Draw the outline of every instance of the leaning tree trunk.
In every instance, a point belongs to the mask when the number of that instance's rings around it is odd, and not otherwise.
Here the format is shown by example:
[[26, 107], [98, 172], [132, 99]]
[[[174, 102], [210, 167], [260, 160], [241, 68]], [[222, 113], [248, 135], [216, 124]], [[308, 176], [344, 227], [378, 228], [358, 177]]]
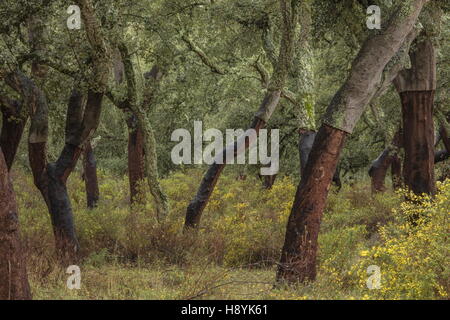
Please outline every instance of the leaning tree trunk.
[[145, 194], [142, 184], [144, 182], [146, 177], [145, 172], [145, 165], [144, 144], [142, 131], [137, 124], [135, 116], [131, 115], [127, 121], [128, 131], [128, 171], [130, 194], [130, 201], [132, 205], [136, 203], [145, 203]]
[[[187, 209], [185, 221], [185, 230], [192, 228], [196, 228], [199, 224], [203, 211], [209, 199], [226, 164], [226, 160], [222, 159], [219, 164], [217, 161], [210, 166], [203, 178], [196, 195], [189, 205]], [[258, 135], [259, 130], [265, 126], [265, 122], [258, 118], [256, 116], [250, 128], [255, 130]], [[250, 145], [250, 141], [246, 139], [244, 149], [238, 147], [236, 142], [233, 147], [234, 153], [234, 157], [237, 157], [239, 151], [244, 152]], [[273, 103], [271, 99], [265, 99], [263, 103], [262, 107], [267, 107], [266, 104]], [[222, 152], [223, 158], [227, 153], [227, 149], [230, 147], [225, 147]], [[276, 103], [279, 101], [275, 98]], [[278, 100], [279, 98], [279, 90], [278, 92]]]
[[[299, 143], [300, 173], [300, 177], [303, 178], [306, 165], [314, 143], [314, 141], [318, 133], [312, 130], [300, 129], [299, 132]], [[340, 178], [340, 170], [338, 165], [333, 175], [332, 180], [338, 188], [339, 191], [342, 186]]]
[[[338, 156], [342, 149], [347, 135], [344, 131], [333, 128], [327, 125], [323, 125], [319, 130], [314, 141], [314, 144], [297, 191], [289, 220], [283, 249], [281, 259], [281, 264], [284, 268], [279, 268], [278, 277], [292, 282], [301, 281], [305, 279], [314, 279], [316, 275], [316, 267], [317, 237], [319, 230], [321, 217], [325, 206], [330, 184], [337, 166]], [[298, 211], [303, 214], [297, 215]]]
[[70, 99], [67, 116], [66, 129], [66, 142], [62, 152], [56, 162], [49, 163], [47, 167], [48, 185], [48, 193], [50, 205], [50, 210], [55, 237], [57, 250], [63, 261], [76, 261], [79, 245], [75, 230], [73, 218], [73, 213], [66, 185], [67, 179], [75, 167], [78, 160], [82, 153], [82, 147], [97, 127], [99, 122], [103, 97], [103, 93], [90, 90], [88, 92], [86, 106], [83, 113], [82, 102], [82, 95], [76, 90], [74, 90]]
[[412, 68], [401, 71], [395, 81], [396, 88], [400, 95], [402, 106], [402, 112], [404, 139], [403, 144], [405, 152], [404, 165], [403, 172], [405, 185], [412, 191], [417, 194], [434, 194], [436, 190], [434, 175], [434, 133], [433, 110], [434, 96], [436, 85], [436, 64], [435, 51], [431, 40], [426, 38], [417, 38], [415, 50], [410, 53]]
[[[291, 68], [295, 47], [296, 37], [296, 28], [298, 20], [299, 1], [292, 1], [280, 0], [280, 9], [282, 17], [282, 33], [280, 49], [278, 59], [265, 96], [254, 118], [250, 129], [254, 129], [258, 137], [259, 130], [265, 126], [278, 104], [288, 74]], [[225, 166], [226, 160], [222, 159], [221, 163], [214, 162], [209, 168], [205, 174], [194, 198], [187, 207], [184, 230], [195, 228], [199, 225], [202, 213], [206, 206], [221, 174]], [[235, 156], [247, 150], [251, 143], [247, 137], [244, 142], [244, 148], [239, 148], [237, 142], [230, 146], [228, 146], [221, 152], [224, 159], [228, 149], [233, 147]]]
[[27, 276], [26, 265], [24, 255], [24, 251], [20, 239], [18, 212], [15, 196], [5, 160], [0, 147], [0, 300], [23, 300], [32, 298]]
[[317, 243], [321, 220], [333, 174], [346, 137], [351, 132], [378, 88], [382, 86], [383, 74], [388, 63], [399, 50], [413, 29], [424, 4], [428, 0], [414, 0], [416, 1], [402, 3], [391, 18], [383, 33], [370, 36], [363, 45], [353, 64], [346, 82], [336, 94], [328, 107], [324, 121], [317, 135], [305, 169], [305, 174], [298, 187], [288, 222], [285, 241], [282, 251], [280, 264], [278, 266], [277, 281], [285, 280], [289, 282], [302, 282], [313, 281], [316, 276], [316, 265]]
[[87, 205], [88, 208], [92, 209], [96, 207], [99, 200], [99, 190], [97, 173], [97, 169], [96, 160], [92, 145], [90, 140], [86, 142], [83, 154], [83, 178], [85, 182], [86, 195]]

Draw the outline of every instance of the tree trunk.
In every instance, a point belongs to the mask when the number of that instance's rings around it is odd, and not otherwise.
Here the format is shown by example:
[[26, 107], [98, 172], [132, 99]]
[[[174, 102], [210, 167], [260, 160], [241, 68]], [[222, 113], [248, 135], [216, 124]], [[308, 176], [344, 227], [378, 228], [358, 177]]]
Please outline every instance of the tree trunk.
[[[84, 23], [87, 39], [94, 53], [92, 57], [92, 77], [88, 91], [86, 107], [82, 111], [81, 94], [75, 91], [70, 100], [66, 120], [66, 138], [65, 145], [57, 161], [53, 163], [47, 164], [46, 153], [46, 147], [48, 128], [47, 103], [45, 95], [34, 83], [34, 82], [19, 71], [9, 74], [5, 80], [14, 89], [21, 94], [25, 104], [32, 110], [32, 121], [29, 136], [29, 145], [30, 163], [33, 171], [34, 179], [48, 206], [52, 222], [57, 251], [61, 258], [66, 262], [71, 263], [77, 260], [76, 254], [79, 247], [74, 228], [72, 210], [66, 187], [66, 181], [75, 166], [80, 155], [84, 144], [96, 130], [100, 120], [102, 99], [105, 92], [109, 74], [109, 60], [106, 46], [100, 31], [100, 25], [95, 16], [94, 8], [91, 0], [74, 0], [81, 9], [81, 15]], [[41, 72], [34, 67], [35, 74]]]
[[145, 193], [142, 189], [142, 184], [145, 180], [146, 177], [145, 172], [144, 144], [142, 130], [137, 126], [135, 117], [132, 114], [127, 121], [128, 131], [128, 171], [130, 194], [130, 200], [131, 204], [138, 203], [145, 203]]
[[[306, 165], [316, 136], [317, 132], [310, 130], [300, 129], [299, 132], [300, 139], [299, 140], [299, 144], [300, 166], [300, 177], [303, 178]], [[340, 170], [338, 165], [333, 176], [332, 180], [338, 188], [340, 190], [342, 186], [340, 178]]]
[[450, 138], [446, 128], [445, 125], [442, 125], [440, 130], [439, 132], [442, 139], [444, 145], [447, 151], [450, 152]]
[[308, 279], [313, 280], [316, 275], [316, 260], [317, 242], [320, 226], [320, 221], [326, 202], [328, 192], [337, 164], [339, 155], [343, 147], [347, 133], [329, 126], [323, 125], [318, 132], [300, 183], [297, 190], [287, 227], [287, 231], [279, 268], [278, 267], [277, 279], [284, 279], [291, 282], [303, 282]]
[[99, 188], [98, 184], [97, 171], [96, 160], [92, 146], [90, 140], [86, 142], [84, 151], [83, 156], [83, 176], [85, 183], [86, 194], [87, 202], [87, 207], [91, 209], [95, 208], [99, 200]]
[[391, 165], [392, 159], [390, 155], [390, 148], [386, 148], [382, 153], [374, 162], [371, 167], [369, 171], [369, 176], [371, 177], [372, 193], [383, 192], [386, 190], [385, 183], [385, 178], [390, 165]]
[[79, 249], [79, 245], [75, 230], [73, 218], [73, 214], [67, 189], [66, 184], [67, 179], [74, 167], [82, 151], [80, 148], [70, 145], [66, 145], [57, 161], [53, 163], [49, 163], [47, 167], [48, 181], [48, 191], [50, 206], [50, 211], [56, 245], [57, 252], [62, 261], [71, 263], [77, 261], [77, 253]]
[[[259, 130], [267, 123], [277, 106], [289, 72], [291, 70], [292, 62], [295, 50], [296, 38], [296, 28], [298, 23], [299, 11], [299, 1], [292, 1], [280, 0], [280, 11], [282, 18], [281, 28], [282, 32], [278, 60], [274, 68], [273, 73], [264, 98], [250, 128], [255, 129], [258, 135]], [[200, 221], [202, 213], [207, 204], [221, 173], [225, 166], [225, 160], [223, 164], [213, 163], [204, 176], [196, 195], [188, 206], [186, 213], [185, 226], [184, 230], [197, 227]], [[249, 145], [246, 137], [244, 150], [238, 152], [245, 152]], [[237, 155], [237, 142], [234, 145], [234, 154]], [[225, 156], [227, 148], [222, 151], [224, 157]]]
[[434, 136], [433, 111], [433, 105], [434, 91], [409, 91], [401, 93], [404, 133], [407, 138], [404, 142], [405, 155], [403, 175], [405, 184], [416, 194], [434, 194], [436, 190], [434, 176]]
[[434, 160], [435, 164], [446, 160], [450, 157], [450, 152], [445, 150], [440, 150], [435, 152]]
[[300, 168], [300, 177], [304, 177], [304, 172], [308, 159], [310, 153], [317, 133], [315, 131], [309, 130], [302, 130], [302, 128], [299, 132], [299, 146]]
[[399, 168], [399, 163], [398, 150], [401, 145], [401, 140], [402, 135], [401, 130], [398, 130], [394, 136], [392, 143], [384, 150], [376, 160], [374, 160], [369, 170], [369, 176], [371, 177], [372, 193], [383, 192], [386, 190], [385, 184], [385, 180], [389, 166], [391, 166], [393, 186], [395, 190], [401, 183], [401, 177], [399, 181], [399, 169], [401, 172], [401, 164]]
[[[221, 163], [213, 163], [205, 174], [195, 197], [190, 203], [187, 209], [185, 223], [185, 230], [197, 227], [200, 221], [204, 209], [212, 193], [220, 175], [226, 164], [225, 159], [222, 159]], [[250, 129], [254, 129], [258, 133], [261, 128], [265, 125], [264, 121], [256, 117]], [[234, 157], [238, 155], [237, 141], [234, 145]], [[242, 150], [243, 153], [249, 146], [249, 142], [246, 138], [245, 145], [245, 150]], [[225, 157], [227, 148], [226, 146], [222, 151], [222, 155]], [[270, 100], [268, 99], [264, 101]]]
[[401, 160], [397, 153], [392, 156], [391, 168], [392, 184], [393, 190], [397, 190], [401, 188], [403, 184], [402, 181], [402, 169]]
[[0, 136], [0, 147], [2, 148], [4, 156], [8, 170], [11, 170], [12, 165], [16, 155], [27, 120], [27, 116], [22, 115], [22, 113], [28, 114], [27, 112], [23, 112], [19, 103], [11, 100], [8, 107], [4, 106], [0, 106], [2, 114], [2, 126]]
[[395, 80], [395, 86], [400, 95], [402, 106], [403, 132], [405, 138], [403, 142], [405, 153], [403, 173], [405, 185], [412, 191], [417, 194], [434, 194], [436, 190], [434, 175], [434, 129], [433, 114], [434, 94], [436, 87], [436, 64], [435, 51], [431, 40], [423, 36], [415, 40], [415, 50], [410, 52], [411, 64], [411, 69], [403, 70]]
[[416, 0], [411, 3], [409, 1], [401, 4], [390, 18], [389, 23], [385, 28], [383, 33], [377, 33], [372, 35], [365, 41], [353, 63], [347, 79], [331, 101], [329, 105], [322, 125], [317, 135], [305, 169], [305, 173], [298, 187], [288, 222], [285, 241], [277, 274], [277, 281], [300, 282], [313, 281], [316, 276], [316, 264], [317, 242], [321, 219], [326, 203], [329, 188], [346, 136], [352, 132], [367, 105], [381, 86], [388, 62], [398, 53], [408, 36], [413, 30], [423, 6], [428, 0]]
[[24, 253], [20, 239], [18, 212], [15, 196], [5, 160], [0, 147], [0, 300], [27, 300], [32, 298], [31, 292], [28, 281]]
[[263, 187], [266, 189], [270, 190], [273, 186], [275, 182], [277, 174], [273, 174], [275, 175], [268, 175], [264, 176], [264, 180]]
[[79, 245], [74, 226], [72, 208], [66, 186], [67, 180], [75, 167], [78, 160], [82, 153], [82, 147], [97, 127], [100, 118], [103, 93], [89, 90], [86, 105], [83, 112], [82, 103], [82, 96], [80, 92], [74, 90], [70, 99], [66, 122], [66, 143], [57, 161], [53, 163], [48, 164], [47, 168], [48, 182], [48, 192], [50, 203], [50, 210], [56, 242], [57, 252], [64, 261], [76, 261]]
[[142, 138], [145, 157], [144, 158], [147, 182], [151, 193], [155, 202], [157, 221], [162, 222], [169, 213], [169, 206], [168, 199], [161, 186], [159, 179], [157, 160], [156, 142], [152, 126], [147, 114], [148, 109], [159, 86], [163, 73], [156, 64], [149, 73], [144, 74], [145, 82], [145, 89], [143, 103], [139, 105], [137, 101], [136, 81], [136, 77], [132, 60], [128, 49], [125, 43], [121, 43], [118, 47], [121, 53], [125, 71], [125, 75], [127, 82], [127, 100], [128, 108], [136, 118], [137, 125], [142, 131]]

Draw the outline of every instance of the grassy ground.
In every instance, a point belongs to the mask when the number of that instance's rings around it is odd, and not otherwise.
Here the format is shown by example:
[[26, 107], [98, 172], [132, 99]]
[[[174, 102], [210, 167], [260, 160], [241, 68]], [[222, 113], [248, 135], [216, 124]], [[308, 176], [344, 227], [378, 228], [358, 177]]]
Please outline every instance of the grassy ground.
[[[163, 224], [156, 223], [151, 201], [132, 210], [128, 207], [128, 188], [126, 178], [119, 178], [100, 172], [100, 188], [102, 200], [94, 211], [85, 209], [84, 185], [77, 174], [71, 175], [69, 186], [81, 248], [81, 290], [69, 290], [66, 284], [69, 274], [65, 273], [67, 266], [58, 265], [53, 254], [54, 246], [49, 216], [28, 174], [19, 170], [14, 172], [13, 177], [19, 203], [22, 232], [27, 251], [29, 277], [35, 299], [404, 299], [448, 299], [450, 287], [449, 248], [448, 244], [450, 203], [450, 182], [440, 185], [440, 193], [432, 203], [429, 199], [418, 199], [412, 204], [403, 202], [404, 195], [390, 192], [372, 197], [367, 181], [343, 188], [340, 192], [331, 191], [321, 230], [318, 273], [318, 279], [312, 284], [273, 288], [276, 267], [284, 237], [285, 228], [295, 190], [294, 183], [288, 178], [280, 178], [271, 191], [261, 189], [259, 180], [249, 178], [244, 181], [237, 181], [232, 174], [222, 177], [202, 220], [202, 227], [197, 236], [181, 233], [185, 209], [201, 177], [201, 172], [176, 173], [162, 183], [171, 200], [171, 213]], [[381, 287], [377, 290], [369, 290], [366, 286], [368, 265], [378, 265], [381, 271]], [[415, 217], [417, 226], [412, 226], [410, 217]]]

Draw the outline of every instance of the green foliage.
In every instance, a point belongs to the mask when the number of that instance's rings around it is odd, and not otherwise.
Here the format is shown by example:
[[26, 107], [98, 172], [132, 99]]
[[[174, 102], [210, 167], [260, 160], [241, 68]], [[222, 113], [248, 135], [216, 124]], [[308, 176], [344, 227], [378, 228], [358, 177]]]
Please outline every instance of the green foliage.
[[[199, 298], [239, 298], [243, 295], [249, 298], [263, 299], [419, 299], [448, 299], [449, 282], [447, 237], [450, 202], [450, 181], [442, 184], [434, 202], [425, 199], [416, 204], [403, 202], [404, 194], [389, 192], [372, 197], [366, 181], [353, 186], [346, 186], [338, 193], [332, 190], [319, 237], [318, 276], [316, 283], [301, 286], [273, 288], [274, 272], [284, 238], [285, 225], [291, 208], [295, 185], [289, 177], [280, 177], [270, 191], [263, 189], [255, 178], [249, 177], [245, 180], [236, 180], [231, 171], [222, 177], [204, 214], [201, 229], [195, 234], [181, 232], [185, 209], [201, 177], [201, 171], [192, 170], [185, 173], [177, 172], [161, 181], [171, 200], [171, 211], [165, 223], [158, 225], [151, 202], [129, 209], [126, 177], [118, 178], [102, 172], [99, 177], [101, 198], [98, 208], [91, 210], [85, 209], [85, 198], [83, 182], [77, 174], [72, 175], [68, 186], [76, 214], [75, 218], [82, 249], [82, 289], [71, 291], [65, 288], [67, 276], [55, 261], [53, 254], [53, 237], [46, 208], [35, 191], [29, 176], [15, 170], [14, 178], [19, 204], [22, 233], [29, 261], [28, 267], [35, 298], [42, 299], [177, 299], [195, 296]], [[382, 286], [380, 290], [370, 290], [366, 288], [367, 266], [373, 264], [381, 266]], [[416, 227], [412, 227], [410, 216], [419, 216]]]

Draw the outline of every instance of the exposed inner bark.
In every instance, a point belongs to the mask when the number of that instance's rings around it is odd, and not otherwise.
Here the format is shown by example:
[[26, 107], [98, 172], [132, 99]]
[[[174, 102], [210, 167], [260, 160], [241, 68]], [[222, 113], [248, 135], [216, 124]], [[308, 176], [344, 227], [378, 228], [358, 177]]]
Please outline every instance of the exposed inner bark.
[[392, 161], [390, 154], [390, 148], [384, 150], [380, 156], [375, 160], [371, 167], [369, 171], [369, 176], [371, 177], [372, 193], [380, 192], [384, 192], [386, 190], [385, 183], [385, 178]]
[[0, 147], [0, 300], [23, 300], [32, 298], [27, 276], [26, 267], [22, 245], [20, 241], [18, 211], [14, 192], [4, 157]]
[[[304, 171], [312, 148], [317, 132], [310, 130], [299, 129], [299, 143], [300, 165], [300, 175], [301, 179], [304, 175]], [[338, 165], [334, 173], [332, 181], [336, 184], [339, 190], [342, 186], [340, 178], [340, 170]]]
[[405, 155], [403, 172], [405, 184], [416, 194], [434, 194], [436, 190], [434, 176], [434, 134], [433, 109], [434, 91], [408, 91], [400, 93], [402, 104], [403, 121], [404, 135], [409, 138], [404, 140]]
[[416, 194], [434, 194], [436, 190], [434, 176], [434, 129], [433, 114], [434, 94], [436, 87], [436, 60], [434, 47], [432, 42], [424, 32], [415, 41], [415, 49], [410, 51], [411, 69], [403, 70], [397, 77], [394, 82], [396, 88], [400, 95], [402, 106], [402, 112], [404, 136], [408, 137], [404, 142], [405, 155], [403, 172], [405, 185]]
[[86, 142], [83, 154], [83, 178], [85, 182], [86, 194], [87, 203], [87, 207], [91, 209], [96, 207], [99, 200], [99, 190], [97, 174], [97, 170], [96, 161], [92, 145], [90, 140]]
[[144, 144], [142, 130], [137, 126], [135, 116], [130, 116], [127, 122], [128, 130], [128, 172], [131, 204], [145, 202], [145, 192], [142, 192], [142, 184], [145, 180], [146, 176], [145, 175]]
[[287, 231], [277, 275], [278, 280], [284, 279], [293, 282], [303, 282], [307, 280], [314, 280], [316, 276], [316, 262], [317, 242], [320, 226], [321, 218], [332, 178], [337, 165], [339, 155], [343, 147], [347, 133], [324, 124], [319, 130], [315, 139], [314, 144], [304, 171], [304, 175], [297, 189], [291, 213], [287, 227]]
[[[0, 100], [0, 107], [2, 114], [2, 126], [0, 136], [0, 146], [2, 149], [8, 170], [10, 170], [14, 161], [28, 117], [23, 115], [22, 113], [29, 114], [26, 112], [22, 112], [20, 103], [13, 100], [9, 100], [6, 102], [6, 98]], [[9, 105], [4, 107], [3, 102]]]

